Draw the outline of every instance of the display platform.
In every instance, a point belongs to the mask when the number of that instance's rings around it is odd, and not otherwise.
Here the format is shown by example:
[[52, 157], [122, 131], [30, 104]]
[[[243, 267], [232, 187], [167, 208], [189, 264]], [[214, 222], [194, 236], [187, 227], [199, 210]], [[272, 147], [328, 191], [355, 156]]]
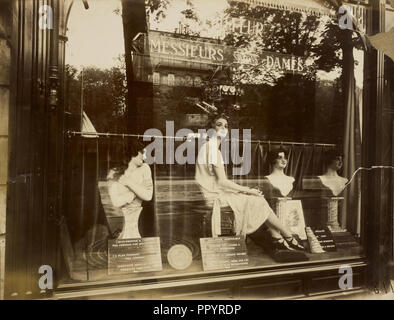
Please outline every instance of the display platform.
[[[208, 271], [203, 271], [200, 246], [200, 237], [205, 234], [206, 235], [209, 231], [204, 230], [205, 226], [202, 220], [204, 217], [198, 214], [192, 212], [183, 214], [171, 215], [158, 215], [158, 224], [160, 232], [161, 251], [163, 266], [163, 270], [158, 272], [150, 272], [134, 273], [119, 275], [108, 275], [107, 238], [96, 241], [92, 246], [85, 246], [82, 244], [78, 244], [74, 255], [75, 259], [72, 263], [69, 274], [65, 276], [61, 283], [66, 284], [103, 281], [153, 280], [168, 277], [168, 276], [180, 278], [212, 273]], [[294, 265], [315, 265], [320, 262], [339, 261], [344, 260], [359, 259], [363, 257], [363, 252], [362, 247], [356, 244], [358, 240], [348, 234], [345, 241], [349, 242], [349, 238], [353, 238], [353, 246], [338, 246], [337, 252], [313, 253], [306, 253], [309, 261], [301, 263], [294, 263]], [[290, 264], [285, 264], [276, 262], [259, 246], [248, 238], [246, 244], [249, 260], [249, 265], [238, 269], [241, 271], [250, 270], [258, 270], [264, 268], [280, 267]], [[184, 270], [177, 270], [168, 265], [167, 256], [168, 251], [173, 245], [182, 244], [189, 248], [192, 254], [193, 260], [190, 266]], [[120, 228], [124, 220], [120, 217], [113, 217], [109, 219], [112, 231]], [[100, 226], [96, 232], [100, 234]], [[222, 269], [219, 273], [228, 271]], [[173, 232], [173, 230], [179, 230], [179, 232]], [[339, 236], [344, 237], [343, 232]]]

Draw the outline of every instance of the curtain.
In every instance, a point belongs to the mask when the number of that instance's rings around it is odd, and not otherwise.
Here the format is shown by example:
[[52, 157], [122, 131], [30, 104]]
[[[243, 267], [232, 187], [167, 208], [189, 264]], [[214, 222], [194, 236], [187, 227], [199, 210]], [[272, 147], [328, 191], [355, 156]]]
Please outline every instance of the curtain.
[[[361, 163], [360, 159], [361, 153], [360, 147], [361, 141], [360, 127], [361, 127], [360, 121], [361, 117], [359, 113], [362, 93], [358, 88], [356, 98], [356, 88], [355, 73], [353, 53], [353, 47], [345, 43], [343, 50], [343, 81], [345, 105], [346, 110], [345, 119], [343, 151], [344, 153], [343, 176], [351, 180], [353, 174]], [[354, 234], [360, 234], [360, 217], [361, 213], [360, 200], [360, 180], [357, 176], [347, 187], [344, 191], [340, 221], [342, 227], [347, 229]]]
[[107, 235], [109, 234], [109, 228], [102, 202], [101, 196], [99, 190], [100, 170], [99, 159], [100, 155], [99, 148], [99, 139], [94, 138], [74, 137], [69, 142], [69, 154], [66, 178], [66, 202], [65, 200], [66, 210], [65, 215], [72, 243], [75, 243], [86, 237], [87, 243], [93, 243], [98, 238], [104, 235], [96, 233], [100, 230]]
[[285, 173], [290, 176], [294, 177], [296, 176], [298, 171], [301, 166], [302, 154], [303, 149], [302, 146], [296, 146], [292, 145], [289, 151], [288, 158], [289, 162], [287, 168], [285, 169]]

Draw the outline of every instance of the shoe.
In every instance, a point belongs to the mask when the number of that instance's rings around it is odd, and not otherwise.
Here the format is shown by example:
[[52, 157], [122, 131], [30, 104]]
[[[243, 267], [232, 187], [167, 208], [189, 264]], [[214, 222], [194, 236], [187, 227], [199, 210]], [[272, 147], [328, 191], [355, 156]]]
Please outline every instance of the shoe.
[[271, 257], [277, 262], [282, 263], [297, 262], [308, 261], [309, 259], [306, 255], [305, 253], [301, 252], [298, 250], [291, 248], [287, 241], [286, 241], [282, 238], [278, 239], [273, 239], [273, 247], [271, 253]]
[[284, 238], [272, 238], [273, 242], [273, 250], [275, 251], [286, 250], [293, 251], [296, 250], [292, 248], [288, 245], [287, 241], [284, 240]]
[[283, 239], [285, 239], [288, 246], [294, 250], [305, 251], [305, 249], [297, 240], [294, 236], [290, 237], [286, 237]]

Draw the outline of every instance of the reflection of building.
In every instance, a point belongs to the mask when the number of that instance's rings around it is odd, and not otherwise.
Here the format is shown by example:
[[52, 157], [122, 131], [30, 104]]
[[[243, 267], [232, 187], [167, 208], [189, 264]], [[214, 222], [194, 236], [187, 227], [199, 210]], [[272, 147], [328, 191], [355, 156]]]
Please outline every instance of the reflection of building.
[[[234, 97], [237, 93], [228, 70], [232, 53], [222, 44], [217, 40], [198, 37], [192, 37], [182, 34], [153, 31], [149, 31], [148, 36], [141, 34], [135, 39], [135, 43], [144, 44], [139, 46], [134, 45], [133, 64], [136, 82], [152, 82], [154, 92], [154, 116], [160, 116], [160, 120], [155, 118], [154, 127], [163, 127], [165, 123], [160, 123], [162, 119], [174, 120], [177, 127], [181, 128], [191, 123], [184, 118], [188, 114], [206, 114], [203, 103], [214, 104], [221, 104], [226, 97]], [[200, 117], [199, 124], [204, 126], [202, 122]]]
[[[148, 34], [140, 33], [134, 37], [131, 47], [135, 83], [153, 83], [155, 95], [153, 114], [163, 118], [163, 113], [167, 115], [176, 122], [176, 125], [182, 127], [182, 115], [189, 113], [206, 112], [202, 106], [206, 103], [228, 110], [239, 110], [243, 104], [242, 99], [245, 93], [245, 86], [260, 86], [252, 77], [246, 81], [240, 79], [249, 71], [241, 71], [244, 66], [260, 68], [264, 67], [264, 72], [271, 72], [279, 75], [288, 74], [301, 74], [307, 73], [306, 58], [272, 52], [261, 51], [259, 56], [244, 48], [226, 45], [224, 41], [216, 39], [192, 36], [181, 34], [150, 30]], [[163, 127], [159, 119], [155, 119], [155, 127]], [[260, 102], [254, 101], [255, 106]]]

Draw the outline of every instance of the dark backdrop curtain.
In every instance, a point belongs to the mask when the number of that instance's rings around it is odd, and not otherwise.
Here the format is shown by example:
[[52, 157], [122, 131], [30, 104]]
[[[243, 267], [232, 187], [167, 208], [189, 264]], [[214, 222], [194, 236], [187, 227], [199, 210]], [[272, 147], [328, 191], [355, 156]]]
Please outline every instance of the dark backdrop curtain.
[[[66, 187], [65, 216], [70, 236], [72, 242], [75, 243], [87, 236], [87, 243], [93, 243], [98, 237], [102, 237], [109, 234], [109, 226], [102, 203], [99, 190], [100, 168], [99, 156], [100, 158], [99, 138], [72, 137], [68, 142], [68, 153], [69, 157], [67, 162], [66, 181]], [[96, 233], [100, 230], [100, 235]]]

